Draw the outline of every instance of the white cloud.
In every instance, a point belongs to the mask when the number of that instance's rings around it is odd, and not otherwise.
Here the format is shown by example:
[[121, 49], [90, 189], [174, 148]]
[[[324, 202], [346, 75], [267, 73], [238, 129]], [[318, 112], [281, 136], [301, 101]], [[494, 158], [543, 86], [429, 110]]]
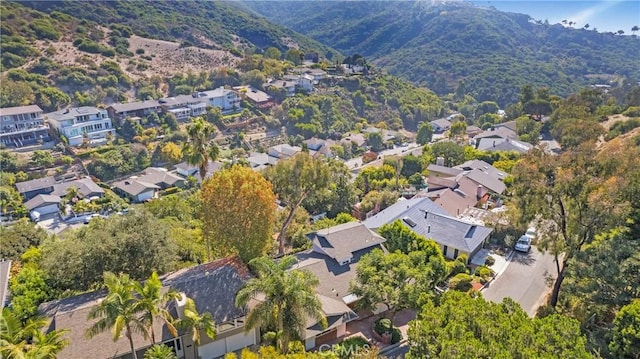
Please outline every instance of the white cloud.
[[584, 25], [584, 24], [589, 22], [592, 17], [614, 6], [622, 0], [611, 0], [609, 1], [603, 1], [596, 4], [592, 6], [582, 10], [573, 15], [568, 16], [566, 20], [572, 21], [580, 25]]

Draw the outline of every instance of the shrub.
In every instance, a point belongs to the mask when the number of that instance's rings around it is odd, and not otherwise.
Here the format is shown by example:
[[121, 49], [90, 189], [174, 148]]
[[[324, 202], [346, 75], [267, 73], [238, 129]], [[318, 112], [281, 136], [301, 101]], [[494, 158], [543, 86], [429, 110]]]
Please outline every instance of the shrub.
[[631, 106], [621, 114], [631, 117], [640, 117], [640, 106]]
[[391, 340], [390, 344], [395, 344], [401, 341], [402, 339], [402, 334], [398, 327], [393, 327], [391, 333]]
[[335, 349], [333, 353], [337, 353], [340, 359], [349, 359], [359, 352], [360, 348], [369, 349], [369, 342], [365, 338], [358, 336], [354, 337], [348, 338], [340, 342]]
[[135, 50], [135, 53], [141, 55], [145, 53], [145, 50], [141, 48], [139, 48]]
[[456, 275], [460, 273], [467, 273], [467, 268], [465, 264], [459, 261], [455, 260], [456, 261], [450, 261], [446, 263], [449, 275]]
[[475, 274], [480, 277], [484, 280], [486, 281], [487, 280], [491, 277], [492, 273], [491, 269], [485, 266], [481, 266], [476, 269]]
[[493, 266], [491, 265], [495, 264], [495, 258], [491, 256], [487, 256], [487, 258], [485, 260], [485, 265], [488, 266]]
[[377, 333], [381, 335], [387, 332], [390, 332], [392, 327], [391, 320], [387, 318], [379, 318], [374, 324], [374, 329]]
[[471, 289], [472, 285], [473, 277], [468, 274], [464, 273], [459, 273], [449, 280], [449, 288], [456, 290], [465, 292]]

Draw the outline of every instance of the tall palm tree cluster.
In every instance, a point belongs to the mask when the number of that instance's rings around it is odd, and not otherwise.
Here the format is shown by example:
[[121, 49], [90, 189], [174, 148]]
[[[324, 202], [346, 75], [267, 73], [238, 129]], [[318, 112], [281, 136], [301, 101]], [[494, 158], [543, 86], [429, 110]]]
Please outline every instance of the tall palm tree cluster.
[[307, 322], [310, 317], [326, 328], [327, 322], [321, 304], [316, 294], [316, 288], [319, 283], [318, 279], [310, 272], [306, 270], [289, 270], [298, 260], [294, 257], [285, 257], [276, 262], [267, 256], [253, 259], [249, 263], [257, 277], [249, 280], [236, 296], [236, 307], [244, 307], [253, 301], [258, 302], [251, 309], [247, 317], [245, 330], [259, 326], [271, 331], [267, 333], [266, 338], [274, 339], [276, 349], [283, 353], [287, 352], [290, 342], [297, 340], [304, 340], [303, 335], [307, 327]]
[[[178, 329], [183, 329], [192, 332], [192, 337], [197, 346], [200, 340], [200, 330], [204, 331], [206, 335], [213, 339], [215, 335], [215, 324], [210, 313], [199, 314], [192, 299], [186, 298], [184, 315], [176, 320], [166, 308], [170, 300], [183, 300], [183, 295], [172, 289], [164, 291], [160, 279], [155, 272], [143, 283], [133, 280], [126, 274], [117, 275], [110, 272], [104, 272], [104, 285], [107, 289], [107, 293], [103, 300], [89, 312], [88, 319], [97, 320], [87, 331], [87, 336], [91, 338], [107, 330], [111, 333], [114, 342], [118, 340], [124, 332], [129, 342], [133, 359], [137, 359], [134, 341], [134, 334], [139, 334], [153, 345], [157, 343], [154, 330], [154, 322], [159, 319], [174, 336], [178, 336]], [[155, 347], [153, 351], [163, 351]]]
[[55, 359], [58, 353], [64, 349], [69, 342], [61, 337], [67, 332], [59, 329], [46, 333], [42, 330], [47, 324], [47, 320], [39, 317], [32, 318], [24, 322], [17, 318], [9, 308], [4, 308], [0, 315], [0, 358], [14, 359]]

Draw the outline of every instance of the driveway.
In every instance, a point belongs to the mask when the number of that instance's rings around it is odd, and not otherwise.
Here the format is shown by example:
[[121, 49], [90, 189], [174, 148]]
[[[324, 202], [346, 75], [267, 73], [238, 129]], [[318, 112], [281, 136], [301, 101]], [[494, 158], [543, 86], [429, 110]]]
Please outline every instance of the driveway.
[[553, 255], [540, 253], [534, 246], [528, 254], [516, 252], [510, 260], [507, 268], [481, 292], [484, 298], [498, 303], [505, 297], [510, 297], [520, 304], [523, 309], [530, 316], [534, 315], [551, 288], [551, 284], [549, 278], [555, 279], [556, 275], [556, 270]]

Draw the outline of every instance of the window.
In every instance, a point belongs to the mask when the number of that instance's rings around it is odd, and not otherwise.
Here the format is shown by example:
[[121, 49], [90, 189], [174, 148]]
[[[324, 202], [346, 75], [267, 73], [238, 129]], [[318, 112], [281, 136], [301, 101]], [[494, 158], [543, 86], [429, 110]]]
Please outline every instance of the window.
[[412, 228], [416, 226], [417, 225], [412, 219], [408, 217], [405, 217], [404, 216], [403, 221]]
[[454, 257], [452, 258], [457, 259], [459, 253], [457, 248], [456, 250], [455, 248], [454, 253]]
[[445, 256], [447, 255], [448, 247], [449, 246], [444, 245], [443, 248], [443, 255]]

